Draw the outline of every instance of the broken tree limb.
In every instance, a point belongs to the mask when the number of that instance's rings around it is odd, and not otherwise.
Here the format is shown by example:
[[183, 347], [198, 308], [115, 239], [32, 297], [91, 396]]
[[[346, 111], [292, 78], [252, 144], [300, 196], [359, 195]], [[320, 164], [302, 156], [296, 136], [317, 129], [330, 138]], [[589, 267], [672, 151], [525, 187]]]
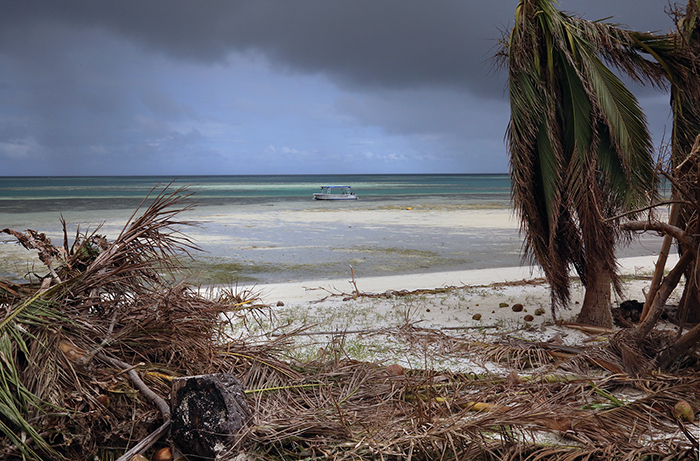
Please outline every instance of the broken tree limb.
[[133, 456], [144, 452], [156, 443], [168, 430], [171, 424], [171, 420], [169, 418], [166, 422], [153, 432], [143, 439], [136, 445], [119, 457], [116, 461], [127, 461], [131, 460]]
[[647, 319], [639, 323], [635, 333], [638, 343], [642, 341], [654, 327], [661, 315], [662, 308], [671, 293], [677, 285], [681, 277], [694, 258], [694, 253], [690, 252], [685, 252], [676, 265], [665, 278], [661, 284], [657, 292], [649, 313]]
[[640, 231], [654, 231], [661, 232], [674, 238], [680, 242], [687, 245], [692, 248], [694, 252], [698, 252], [698, 243], [694, 238], [683, 230], [675, 226], [659, 221], [630, 221], [620, 225], [621, 230]]
[[[658, 259], [656, 263], [654, 276], [648, 293], [646, 297], [640, 318], [640, 323], [647, 319], [654, 299], [662, 280], [667, 260], [674, 237], [669, 234], [665, 234], [661, 250], [660, 250]], [[668, 225], [675, 226], [678, 218], [680, 207], [678, 203], [674, 203], [671, 208]]]
[[98, 358], [122, 370], [128, 370], [126, 373], [137, 388], [155, 405], [162, 415], [165, 421], [166, 420], [170, 419], [170, 408], [163, 398], [159, 396], [148, 387], [141, 379], [131, 365], [114, 358], [108, 356], [101, 352], [97, 354]]

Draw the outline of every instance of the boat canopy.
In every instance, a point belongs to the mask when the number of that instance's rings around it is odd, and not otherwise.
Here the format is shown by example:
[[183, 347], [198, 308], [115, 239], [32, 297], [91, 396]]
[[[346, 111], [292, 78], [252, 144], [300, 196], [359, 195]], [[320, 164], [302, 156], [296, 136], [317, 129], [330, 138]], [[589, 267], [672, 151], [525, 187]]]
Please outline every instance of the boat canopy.
[[[321, 186], [321, 192], [313, 194], [314, 199], [321, 200], [356, 200], [357, 198], [354, 192], [351, 191], [351, 186], [345, 185], [328, 185], [324, 186]], [[332, 190], [340, 190], [340, 193], [333, 193]]]

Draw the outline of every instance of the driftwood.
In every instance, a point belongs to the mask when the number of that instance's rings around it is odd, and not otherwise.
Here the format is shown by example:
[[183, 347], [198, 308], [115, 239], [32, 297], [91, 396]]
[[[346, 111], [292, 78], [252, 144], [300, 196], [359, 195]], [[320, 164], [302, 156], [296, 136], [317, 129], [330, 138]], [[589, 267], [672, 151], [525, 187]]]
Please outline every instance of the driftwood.
[[251, 417], [251, 412], [247, 404], [242, 384], [230, 373], [221, 373], [179, 378], [173, 379], [171, 398], [172, 415], [171, 436], [174, 447], [188, 457], [213, 458], [234, 441], [237, 433]]
[[163, 416], [166, 421], [170, 418], [170, 409], [167, 403], [147, 386], [143, 382], [136, 372], [133, 367], [122, 361], [110, 357], [98, 352], [97, 357], [125, 371], [136, 387], [156, 406]]

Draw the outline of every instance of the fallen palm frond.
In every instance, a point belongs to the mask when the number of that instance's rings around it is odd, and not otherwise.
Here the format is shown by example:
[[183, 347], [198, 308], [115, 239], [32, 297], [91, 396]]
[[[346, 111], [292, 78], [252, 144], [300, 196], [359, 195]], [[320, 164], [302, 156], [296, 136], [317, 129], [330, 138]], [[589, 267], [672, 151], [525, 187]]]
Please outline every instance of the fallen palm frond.
[[[512, 381], [490, 377], [479, 379], [467, 374], [440, 375], [424, 370], [411, 370], [400, 376], [390, 376], [382, 366], [346, 360], [315, 364], [312, 374], [288, 381], [288, 386], [278, 386], [272, 391], [255, 393], [255, 422], [235, 450], [244, 450], [261, 459], [408, 459], [421, 460], [446, 459], [637, 459], [646, 455], [668, 456], [692, 451], [692, 443], [682, 432], [669, 409], [676, 400], [685, 399], [696, 408], [700, 403], [700, 381], [694, 378], [675, 378], [654, 383], [659, 389], [649, 392], [647, 381], [609, 375], [593, 379], [565, 380], [532, 379]], [[613, 396], [626, 388], [630, 395], [644, 395], [633, 400]]]
[[[182, 189], [171, 192], [166, 188], [131, 216], [118, 238], [111, 242], [95, 232], [88, 234], [78, 232], [70, 246], [65, 221], [63, 247], [55, 247], [45, 235], [32, 230], [23, 231], [5, 230], [28, 249], [38, 251], [50, 273], [39, 283], [21, 284], [0, 280], [0, 429], [0, 457], [7, 459], [27, 457], [33, 459], [88, 458], [107, 449], [118, 452], [143, 437], [161, 424], [170, 390], [168, 382], [160, 377], [199, 374], [245, 367], [252, 361], [265, 360], [268, 365], [277, 362], [260, 347], [255, 350], [246, 349], [246, 359], [223, 353], [222, 344], [228, 353], [237, 349], [226, 334], [227, 319], [222, 314], [233, 310], [230, 303], [217, 302], [199, 295], [195, 288], [176, 278], [182, 267], [179, 260], [198, 247], [177, 228], [192, 224], [177, 217], [193, 206], [188, 192]], [[161, 410], [140, 396], [150, 389]]]

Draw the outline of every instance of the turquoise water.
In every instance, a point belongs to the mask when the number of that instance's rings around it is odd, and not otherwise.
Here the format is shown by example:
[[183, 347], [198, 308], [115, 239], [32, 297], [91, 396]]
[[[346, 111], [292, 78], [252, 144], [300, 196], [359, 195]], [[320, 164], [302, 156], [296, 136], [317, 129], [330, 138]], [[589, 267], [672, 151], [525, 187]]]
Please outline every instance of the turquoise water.
[[[70, 242], [78, 229], [84, 232], [97, 229], [110, 240], [116, 237], [134, 211], [155, 186], [155, 194], [172, 181], [174, 188], [185, 186], [194, 193], [195, 209], [182, 214], [182, 220], [196, 222], [196, 226], [179, 229], [204, 250], [192, 253], [192, 282], [206, 284], [246, 284], [340, 278], [347, 277], [351, 265], [357, 277], [361, 277], [518, 266], [521, 262], [522, 239], [512, 212], [508, 175], [443, 175], [262, 176], [114, 177], [0, 177], [0, 228], [19, 230], [32, 229], [45, 233], [57, 245], [63, 241], [61, 218], [66, 220]], [[18, 280], [30, 273], [43, 274], [45, 270], [34, 254], [20, 247], [12, 236], [0, 233], [0, 277]], [[360, 200], [335, 202], [312, 200], [321, 185], [350, 184]], [[620, 255], [637, 256], [657, 252], [656, 241], [628, 248]]]
[[404, 200], [408, 198], [420, 200], [437, 200], [488, 201], [508, 206], [510, 184], [508, 175], [444, 175], [284, 175], [262, 176], [188, 176], [175, 178], [158, 176], [109, 177], [0, 177], [0, 212], [52, 211], [59, 208], [63, 211], [92, 209], [96, 210], [133, 208], [156, 185], [164, 186], [172, 182], [172, 187], [186, 186], [195, 193], [195, 200], [202, 205], [251, 204], [308, 201], [314, 192], [318, 192], [321, 185], [349, 184], [362, 201], [389, 201]]

